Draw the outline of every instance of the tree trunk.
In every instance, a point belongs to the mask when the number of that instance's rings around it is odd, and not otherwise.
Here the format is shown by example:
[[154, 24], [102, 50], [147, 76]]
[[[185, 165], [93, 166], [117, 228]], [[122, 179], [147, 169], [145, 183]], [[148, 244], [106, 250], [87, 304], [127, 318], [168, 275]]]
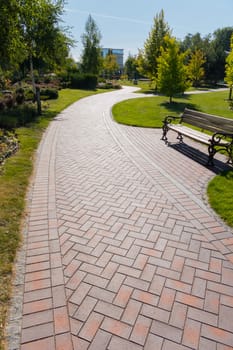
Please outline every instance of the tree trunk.
[[36, 94], [36, 87], [34, 74], [33, 67], [33, 61], [31, 53], [30, 55], [30, 59], [29, 57], [30, 63], [30, 73], [32, 82], [32, 86], [34, 95], [35, 98]]
[[232, 86], [231, 84], [229, 91], [229, 98], [227, 99], [232, 100]]
[[37, 107], [37, 111], [38, 115], [41, 115], [42, 113], [41, 107], [40, 92], [40, 88], [38, 87], [36, 87], [36, 97]]
[[34, 74], [33, 63], [32, 55], [30, 53], [30, 71], [32, 83], [33, 92], [34, 96], [34, 100], [36, 101], [37, 105], [37, 111], [38, 115], [41, 115], [41, 106], [40, 93], [40, 89], [36, 87]]

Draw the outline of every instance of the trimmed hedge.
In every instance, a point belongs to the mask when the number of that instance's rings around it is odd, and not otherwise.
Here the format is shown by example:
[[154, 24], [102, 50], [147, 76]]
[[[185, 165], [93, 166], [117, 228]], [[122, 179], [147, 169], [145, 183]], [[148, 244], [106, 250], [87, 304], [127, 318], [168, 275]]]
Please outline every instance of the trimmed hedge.
[[77, 89], [88, 89], [92, 90], [96, 88], [97, 84], [97, 76], [92, 74], [86, 74], [76, 73], [72, 73], [70, 77], [70, 88]]

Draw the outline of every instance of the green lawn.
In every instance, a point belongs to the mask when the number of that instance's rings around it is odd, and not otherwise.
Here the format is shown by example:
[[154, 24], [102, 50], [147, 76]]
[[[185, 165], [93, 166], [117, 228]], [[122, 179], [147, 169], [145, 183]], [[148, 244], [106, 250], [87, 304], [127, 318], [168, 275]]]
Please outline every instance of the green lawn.
[[[184, 109], [186, 107], [204, 112], [229, 118], [233, 118], [233, 111], [229, 109], [229, 106], [227, 101], [228, 95], [228, 91], [218, 91], [220, 92], [215, 92], [185, 95], [179, 98], [174, 98], [174, 103], [170, 105], [165, 96], [157, 96], [140, 98], [124, 101], [118, 104], [113, 107], [113, 116], [116, 121], [124, 124], [145, 127], [162, 127], [162, 121], [166, 115], [171, 115], [178, 116]], [[225, 173], [214, 178], [209, 185], [208, 190], [209, 202], [213, 208], [227, 224], [233, 227], [233, 171], [231, 171], [226, 174]]]
[[229, 226], [233, 227], [233, 171], [228, 171], [230, 172], [225, 172], [220, 175], [215, 176], [213, 180], [209, 183], [207, 191], [209, 200], [211, 206]]
[[226, 100], [228, 96], [228, 91], [223, 91], [217, 92], [185, 95], [179, 98], [173, 98], [174, 103], [169, 104], [165, 96], [156, 96], [132, 99], [116, 104], [113, 108], [113, 116], [116, 121], [123, 124], [144, 127], [161, 127], [164, 118], [167, 114], [176, 116], [183, 112], [185, 107], [192, 109], [197, 109], [203, 112], [223, 116], [229, 118], [233, 118], [233, 112], [229, 108], [228, 102]]
[[21, 243], [20, 231], [25, 207], [25, 196], [31, 174], [32, 174], [34, 154], [43, 133], [51, 120], [61, 111], [74, 102], [84, 97], [94, 94], [104, 92], [104, 90], [91, 91], [75, 90], [66, 89], [59, 92], [59, 98], [49, 102], [46, 110], [38, 121], [27, 127], [18, 128], [16, 131], [20, 141], [20, 147], [18, 152], [13, 156], [6, 160], [5, 164], [0, 169], [0, 201], [1, 205], [0, 216], [0, 350], [4, 350], [4, 327], [6, 319], [6, 315], [8, 304], [10, 299], [12, 270], [16, 252]]

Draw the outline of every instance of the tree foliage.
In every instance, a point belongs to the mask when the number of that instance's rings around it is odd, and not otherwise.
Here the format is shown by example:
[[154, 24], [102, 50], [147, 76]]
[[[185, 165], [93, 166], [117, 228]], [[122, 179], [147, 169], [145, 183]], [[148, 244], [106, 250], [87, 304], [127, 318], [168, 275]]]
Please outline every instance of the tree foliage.
[[137, 79], [139, 75], [138, 68], [137, 70], [138, 63], [137, 58], [131, 55], [129, 55], [126, 61], [124, 66], [125, 70], [125, 74], [128, 76], [128, 79]]
[[117, 70], [119, 70], [119, 65], [118, 65], [116, 56], [114, 55], [110, 52], [110, 53], [106, 55], [106, 56], [103, 60], [103, 66], [104, 74], [107, 75], [108, 78], [111, 79], [113, 75], [114, 75]]
[[225, 80], [229, 87], [229, 100], [233, 99], [232, 98], [233, 80], [233, 33], [231, 37], [231, 42], [230, 51], [226, 59], [226, 67], [225, 76]]
[[63, 12], [64, 0], [58, 0], [54, 1], [50, 0], [1, 0], [0, 23], [1, 34], [0, 57], [0, 66], [4, 69], [8, 59], [8, 67], [28, 61], [30, 63], [31, 73], [33, 73], [34, 63], [38, 62], [51, 68], [62, 63], [68, 55], [69, 47], [73, 42], [66, 34], [65, 30], [59, 27], [61, 16]]
[[153, 80], [156, 78], [157, 73], [158, 59], [161, 54], [161, 50], [166, 47], [166, 42], [163, 38], [167, 35], [170, 35], [171, 33], [170, 29], [164, 18], [164, 12], [162, 9], [161, 12], [154, 17], [154, 23], [150, 33], [144, 45], [144, 49], [139, 51], [138, 60], [138, 68], [141, 74], [142, 74]]
[[0, 37], [0, 68], [5, 69], [9, 68], [12, 64], [16, 65], [20, 61], [20, 57], [23, 52], [22, 38], [20, 34], [20, 26], [18, 14], [20, 9], [19, 4], [17, 0], [1, 0], [0, 11], [0, 30], [1, 34]]
[[201, 50], [197, 49], [196, 51], [191, 54], [191, 56], [187, 69], [188, 77], [192, 83], [193, 86], [198, 86], [203, 78], [205, 73], [203, 66], [206, 61], [203, 53]]
[[81, 68], [84, 73], [90, 73], [98, 75], [97, 74], [99, 73], [101, 66], [101, 47], [100, 49], [101, 34], [96, 23], [93, 18], [89, 14], [85, 27], [85, 31], [82, 36], [82, 41], [84, 49], [83, 50], [82, 57]]
[[157, 82], [159, 91], [163, 93], [169, 97], [170, 104], [172, 102], [172, 98], [175, 94], [184, 92], [187, 86], [187, 75], [186, 68], [184, 64], [185, 54], [180, 52], [178, 43], [175, 38], [167, 36], [164, 39], [166, 43], [166, 48], [161, 48], [161, 54], [158, 60], [158, 67]]
[[212, 72], [213, 76], [216, 81], [223, 81], [225, 73], [226, 52], [231, 50], [230, 49], [231, 37], [233, 33], [233, 27], [228, 27], [224, 28], [218, 29], [214, 32], [213, 37], [212, 44], [214, 55], [214, 60], [212, 68]]
[[214, 83], [219, 81], [223, 81], [225, 72], [225, 66], [226, 52], [230, 50], [230, 39], [233, 32], [233, 27], [227, 27], [225, 28], [217, 29], [212, 35], [210, 34], [202, 38], [200, 33], [193, 34], [188, 34], [181, 43], [181, 49], [184, 53], [187, 49], [188, 50], [193, 53], [197, 50], [201, 50], [205, 57], [205, 62], [203, 66], [205, 73], [205, 78], [206, 82], [210, 82]]
[[32, 2], [31, 0], [19, 0], [20, 11], [19, 15], [20, 17], [21, 35], [23, 39], [25, 58], [29, 60], [30, 64], [30, 69], [32, 76], [32, 80], [34, 81], [33, 75], [34, 61], [40, 59], [51, 67], [53, 67], [57, 64], [61, 64], [68, 55], [69, 46], [72, 42], [59, 27], [59, 22], [63, 11], [64, 1], [62, 0], [53, 1], [49, 0], [37, 0]]

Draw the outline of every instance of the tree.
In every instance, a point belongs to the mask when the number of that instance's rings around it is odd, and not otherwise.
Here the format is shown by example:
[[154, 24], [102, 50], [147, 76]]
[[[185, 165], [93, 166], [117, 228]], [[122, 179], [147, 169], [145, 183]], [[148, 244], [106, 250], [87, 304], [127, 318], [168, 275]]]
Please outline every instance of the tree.
[[117, 62], [117, 59], [115, 55], [111, 54], [111, 51], [110, 53], [106, 55], [106, 56], [103, 60], [103, 65], [104, 73], [107, 74], [108, 78], [111, 79], [114, 74], [119, 70], [119, 66]]
[[125, 73], [128, 77], [128, 79], [137, 79], [139, 75], [139, 73], [137, 69], [137, 58], [129, 54], [129, 55], [126, 61], [124, 67]]
[[160, 56], [162, 48], [165, 48], [166, 44], [164, 37], [171, 34], [170, 28], [164, 19], [164, 11], [162, 10], [154, 19], [154, 24], [148, 38], [145, 43], [143, 50], [139, 51], [139, 55], [138, 60], [140, 73], [144, 75], [153, 80], [155, 80], [157, 75], [158, 57]]
[[83, 50], [81, 62], [81, 70], [85, 73], [91, 73], [97, 75], [98, 75], [101, 67], [101, 47], [100, 49], [101, 34], [97, 26], [97, 25], [91, 16], [92, 15], [89, 15], [85, 27], [85, 32], [82, 36], [82, 43], [84, 48]]
[[18, 13], [19, 13], [19, 4], [17, 0], [1, 0], [0, 19], [0, 33], [1, 31], [0, 40], [0, 68], [4, 69], [4, 70], [10, 67], [10, 65], [16, 65], [22, 59], [23, 51], [22, 38], [20, 34], [20, 29]]
[[[59, 27], [59, 22], [63, 12], [64, 0], [59, 0], [55, 1], [49, 0], [37, 0], [33, 1], [29, 0], [19, 0], [19, 18], [21, 29], [21, 34], [23, 41], [25, 58], [29, 61], [33, 90], [35, 97], [37, 91], [35, 83], [34, 72], [34, 62], [40, 60], [53, 67], [67, 57], [69, 49], [69, 46], [72, 42]], [[38, 113], [40, 110], [40, 102], [37, 98], [38, 108]]]
[[212, 78], [215, 82], [224, 80], [225, 72], [226, 55], [226, 51], [230, 51], [231, 35], [232, 37], [233, 31], [233, 27], [224, 27], [226, 28], [218, 29], [216, 30], [213, 35], [213, 39], [211, 44], [212, 46], [212, 51], [214, 56], [214, 60], [211, 66], [211, 74]]
[[229, 87], [229, 100], [233, 99], [232, 98], [233, 80], [233, 33], [231, 37], [231, 42], [230, 49], [231, 49], [226, 59], [226, 64], [225, 69], [226, 67], [225, 76], [225, 80], [227, 83]]
[[35, 89], [35, 85], [33, 73], [33, 64], [35, 59], [41, 59], [49, 64], [56, 61], [63, 50], [64, 55], [60, 55], [64, 58], [68, 55], [68, 39], [59, 27], [59, 22], [63, 9], [63, 0], [59, 0], [55, 2], [48, 0], [37, 0], [32, 2], [31, 0], [19, 0], [20, 6], [20, 17], [21, 31], [26, 52], [26, 56], [29, 60], [34, 91]]
[[203, 53], [201, 50], [196, 50], [195, 52], [191, 54], [190, 62], [189, 63], [187, 68], [188, 76], [194, 86], [198, 86], [199, 85], [201, 80], [204, 76], [205, 72], [203, 66], [203, 65], [205, 62], [206, 61]]
[[185, 53], [179, 53], [179, 46], [175, 38], [167, 36], [165, 38], [167, 49], [161, 48], [161, 55], [158, 59], [158, 70], [157, 79], [158, 89], [167, 96], [169, 97], [169, 102], [172, 103], [172, 97], [177, 93], [183, 93], [187, 86], [186, 78], [187, 78], [186, 68], [184, 64]]

